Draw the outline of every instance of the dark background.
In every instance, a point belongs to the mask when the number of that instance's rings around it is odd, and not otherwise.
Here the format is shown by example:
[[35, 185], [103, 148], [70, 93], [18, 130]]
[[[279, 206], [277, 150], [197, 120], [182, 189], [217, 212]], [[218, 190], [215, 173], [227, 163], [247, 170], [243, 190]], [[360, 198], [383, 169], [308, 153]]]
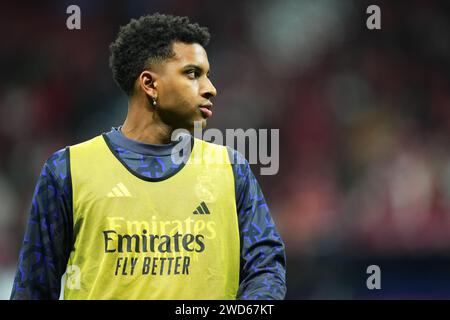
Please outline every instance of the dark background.
[[[126, 115], [127, 100], [113, 81], [108, 65], [109, 45], [115, 38], [119, 27], [140, 16], [156, 12], [184, 15], [210, 28], [212, 39], [207, 49], [211, 66], [211, 77], [218, 91], [214, 116], [209, 123], [209, 128], [280, 129], [280, 170], [276, 176], [260, 176], [258, 166], [252, 167], [262, 186], [274, 219], [286, 244], [288, 263], [288, 299], [428, 298], [450, 298], [450, 81], [450, 5], [443, 1], [353, 1], [349, 0], [293, 1], [210, 1], [204, 0], [162, 1], [86, 1], [43, 1], [20, 4], [12, 1], [0, 6], [0, 298], [8, 299], [35, 184], [44, 161], [56, 150], [85, 140], [122, 123]], [[367, 30], [366, 7], [376, 3], [381, 9], [381, 30]], [[381, 290], [368, 290], [366, 268], [373, 263], [381, 267]], [[68, 30], [66, 9], [71, 3], [81, 7], [81, 30]]]

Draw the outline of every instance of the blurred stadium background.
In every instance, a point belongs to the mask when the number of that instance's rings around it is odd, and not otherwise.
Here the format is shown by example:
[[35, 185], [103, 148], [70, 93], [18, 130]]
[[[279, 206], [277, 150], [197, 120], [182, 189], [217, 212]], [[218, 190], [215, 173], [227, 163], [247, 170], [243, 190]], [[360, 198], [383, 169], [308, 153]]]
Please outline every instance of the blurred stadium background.
[[[450, 4], [443, 1], [360, 1], [354, 0], [288, 1], [216, 1], [198, 0], [80, 1], [46, 1], [2, 4], [0, 12], [0, 151], [0, 298], [8, 300], [34, 186], [44, 161], [56, 150], [81, 141], [121, 124], [126, 114], [126, 98], [114, 83], [108, 66], [109, 44], [115, 37], [119, 26], [127, 23], [130, 18], [156, 12], [184, 15], [209, 27], [213, 37], [207, 49], [212, 69], [212, 78], [218, 90], [215, 115], [208, 126], [219, 128], [280, 128], [280, 174], [258, 177], [287, 249], [287, 299], [423, 298], [450, 298]], [[366, 7], [375, 3], [381, 7], [382, 31], [369, 31], [366, 27]], [[372, 264], [380, 265], [382, 290], [369, 291], [366, 287], [366, 267]], [[81, 31], [71, 31], [66, 28], [66, 7], [76, 3], [81, 9]]]

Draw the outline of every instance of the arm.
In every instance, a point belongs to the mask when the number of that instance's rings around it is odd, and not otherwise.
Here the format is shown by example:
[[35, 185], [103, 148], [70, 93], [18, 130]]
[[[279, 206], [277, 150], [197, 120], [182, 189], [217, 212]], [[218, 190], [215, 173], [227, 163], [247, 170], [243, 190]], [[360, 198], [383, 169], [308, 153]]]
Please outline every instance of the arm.
[[237, 299], [284, 299], [286, 292], [285, 276], [286, 268], [285, 249], [283, 241], [277, 231], [261, 189], [247, 162], [243, 156], [235, 150], [228, 148], [230, 159], [232, 159], [236, 185], [236, 196], [240, 234], [241, 252], [241, 263], [240, 282]]
[[20, 251], [18, 265], [11, 295], [11, 299], [58, 299], [60, 295], [61, 277], [65, 271], [67, 262], [72, 246], [72, 195], [69, 165], [69, 153], [67, 149], [63, 149], [52, 155], [45, 163], [35, 189], [23, 243]]

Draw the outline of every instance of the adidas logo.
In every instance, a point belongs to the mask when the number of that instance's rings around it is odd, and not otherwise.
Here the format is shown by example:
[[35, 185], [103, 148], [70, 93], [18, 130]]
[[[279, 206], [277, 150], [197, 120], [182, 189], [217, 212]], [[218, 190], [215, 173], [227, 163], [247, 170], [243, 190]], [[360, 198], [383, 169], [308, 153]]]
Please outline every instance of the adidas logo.
[[119, 182], [112, 190], [112, 191], [107, 194], [107, 197], [111, 198], [116, 197], [131, 197], [131, 194], [122, 182]]
[[193, 214], [210, 214], [210, 212], [208, 208], [205, 203], [206, 202], [201, 202], [201, 204], [196, 208], [197, 209], [193, 211]]

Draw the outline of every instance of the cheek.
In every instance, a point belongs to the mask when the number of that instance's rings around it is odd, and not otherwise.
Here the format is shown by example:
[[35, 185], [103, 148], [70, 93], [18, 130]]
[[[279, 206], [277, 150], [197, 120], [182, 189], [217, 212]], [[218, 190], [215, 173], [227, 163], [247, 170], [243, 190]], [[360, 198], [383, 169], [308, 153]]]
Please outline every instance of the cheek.
[[182, 82], [178, 82], [180, 83], [175, 83], [170, 86], [166, 86], [164, 91], [162, 93], [160, 103], [166, 105], [169, 107], [186, 107], [186, 105], [191, 105], [195, 104], [198, 90], [198, 86], [196, 83]]

